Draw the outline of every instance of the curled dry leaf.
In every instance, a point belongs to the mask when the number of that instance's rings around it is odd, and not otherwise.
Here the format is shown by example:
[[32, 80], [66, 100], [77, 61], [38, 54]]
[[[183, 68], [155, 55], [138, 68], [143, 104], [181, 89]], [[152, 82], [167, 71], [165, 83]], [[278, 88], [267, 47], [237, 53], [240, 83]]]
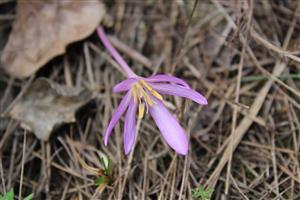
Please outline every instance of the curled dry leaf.
[[48, 140], [51, 133], [53, 129], [64, 123], [75, 122], [75, 114], [76, 110], [85, 104], [93, 98], [93, 96], [91, 92], [87, 90], [81, 89], [65, 86], [60, 85], [45, 78], [40, 78], [35, 81], [28, 89], [24, 94], [15, 104], [12, 109], [8, 111], [8, 115], [14, 119], [20, 121], [22, 126], [34, 132], [35, 135], [40, 139], [45, 141]]
[[36, 71], [51, 59], [56, 56], [64, 53], [67, 45], [90, 35], [95, 29], [103, 18], [105, 11], [104, 6], [100, 0], [86, 1], [82, 1], [40, 0], [19, 0], [17, 8], [16, 21], [14, 22], [13, 29], [10, 35], [1, 57], [2, 66], [6, 72], [12, 76], [22, 78], [29, 76]]

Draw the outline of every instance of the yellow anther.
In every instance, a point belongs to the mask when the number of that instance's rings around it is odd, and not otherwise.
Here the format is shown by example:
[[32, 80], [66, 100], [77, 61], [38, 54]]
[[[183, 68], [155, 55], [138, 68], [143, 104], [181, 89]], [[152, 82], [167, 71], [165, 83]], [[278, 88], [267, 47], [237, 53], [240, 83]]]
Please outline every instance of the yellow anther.
[[139, 119], [142, 119], [144, 115], [145, 109], [145, 108], [144, 104], [140, 103], [138, 109], [138, 115]]
[[132, 94], [134, 99], [134, 103], [137, 103], [138, 101], [138, 91], [136, 87], [135, 88], [135, 84], [132, 89]]
[[153, 90], [153, 88], [147, 84], [144, 80], [140, 80], [141, 84], [146, 87], [149, 91]]
[[161, 100], [163, 100], [162, 96], [158, 93], [148, 84], [143, 80], [140, 80], [140, 81], [142, 84], [144, 86], [149, 90], [152, 95]]
[[154, 90], [150, 90], [151, 94], [160, 100], [163, 100], [162, 96]]
[[143, 80], [140, 80], [133, 85], [132, 90], [132, 95], [134, 99], [134, 103], [139, 103], [139, 118], [142, 118], [144, 114], [145, 110], [144, 105], [141, 104], [141, 100], [143, 100], [147, 105], [151, 106], [155, 103], [153, 99], [149, 93], [149, 91], [152, 95], [161, 100], [163, 100], [162, 96], [158, 93], [148, 84]]
[[151, 106], [155, 103], [153, 101], [148, 94], [143, 90], [141, 96], [143, 97], [147, 104], [149, 104]]

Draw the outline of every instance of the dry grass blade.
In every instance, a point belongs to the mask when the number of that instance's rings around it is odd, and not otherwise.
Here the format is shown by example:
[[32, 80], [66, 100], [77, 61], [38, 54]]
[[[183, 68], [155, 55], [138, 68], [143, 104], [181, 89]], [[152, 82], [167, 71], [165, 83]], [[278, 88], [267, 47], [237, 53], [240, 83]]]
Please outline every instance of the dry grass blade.
[[[211, 187], [214, 187], [224, 167], [228, 161], [230, 156], [236, 148], [245, 134], [246, 132], [252, 124], [253, 122], [254, 121], [246, 117], [245, 116], [241, 122], [240, 122], [235, 131], [235, 136], [233, 139], [232, 143], [230, 143], [224, 151], [224, 152], [218, 165], [208, 180], [206, 184]], [[251, 107], [249, 111], [250, 116], [256, 116], [264, 102], [267, 95], [273, 83], [273, 80], [269, 80], [259, 92], [257, 97]], [[286, 66], [284, 63], [278, 62], [276, 65], [272, 74], [276, 76], [280, 75], [282, 73]]]
[[251, 36], [258, 42], [263, 45], [267, 48], [277, 53], [281, 56], [285, 56], [289, 58], [298, 62], [300, 62], [300, 58], [295, 55], [296, 54], [300, 54], [300, 52], [289, 52], [278, 47], [269, 42], [265, 39], [260, 36], [259, 35], [255, 30], [251, 29]]
[[21, 168], [20, 180], [19, 191], [19, 196], [18, 194], [19, 199], [22, 199], [22, 193], [24, 174], [25, 157], [26, 147], [26, 129], [24, 132], [23, 147], [22, 155]]

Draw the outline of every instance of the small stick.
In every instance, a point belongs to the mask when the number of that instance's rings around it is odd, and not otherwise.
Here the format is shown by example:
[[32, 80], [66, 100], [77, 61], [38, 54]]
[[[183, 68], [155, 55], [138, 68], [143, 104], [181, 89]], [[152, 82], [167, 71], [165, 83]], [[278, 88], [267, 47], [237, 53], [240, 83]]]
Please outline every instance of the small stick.
[[22, 199], [22, 188], [23, 182], [24, 166], [25, 159], [26, 145], [26, 128], [24, 131], [23, 149], [22, 154], [22, 158], [21, 173], [20, 178], [19, 193], [19, 199]]

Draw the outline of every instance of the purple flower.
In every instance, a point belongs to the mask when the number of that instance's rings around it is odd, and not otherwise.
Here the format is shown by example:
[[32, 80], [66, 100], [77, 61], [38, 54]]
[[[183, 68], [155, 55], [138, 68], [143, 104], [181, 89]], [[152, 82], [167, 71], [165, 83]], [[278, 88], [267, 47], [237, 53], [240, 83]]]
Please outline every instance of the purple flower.
[[124, 148], [125, 154], [128, 154], [132, 148], [136, 138], [136, 116], [141, 119], [143, 118], [145, 111], [150, 113], [166, 142], [179, 154], [186, 155], [188, 151], [188, 140], [187, 135], [175, 118], [167, 109], [164, 105], [161, 94], [171, 95], [184, 97], [192, 100], [201, 105], [207, 105], [207, 99], [199, 93], [190, 88], [190, 86], [183, 80], [173, 76], [161, 74], [156, 75], [146, 78], [141, 77], [136, 75], [118, 53], [112, 46], [106, 37], [103, 30], [100, 26], [97, 30], [100, 38], [105, 46], [127, 74], [128, 78], [118, 84], [113, 88], [113, 92], [126, 92], [126, 95], [122, 99], [119, 105], [115, 111], [111, 120], [104, 134], [104, 142], [107, 146], [109, 136], [111, 135], [112, 130], [123, 114], [126, 112], [124, 127]]

